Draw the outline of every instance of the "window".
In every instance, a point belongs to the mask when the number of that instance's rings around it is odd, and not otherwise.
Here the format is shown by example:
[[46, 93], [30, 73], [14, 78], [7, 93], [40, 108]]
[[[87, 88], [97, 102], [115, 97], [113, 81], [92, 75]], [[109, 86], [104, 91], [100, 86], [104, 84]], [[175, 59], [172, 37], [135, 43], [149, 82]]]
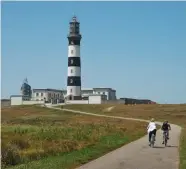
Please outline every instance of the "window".
[[70, 79], [70, 83], [73, 83], [73, 79]]
[[36, 93], [36, 96], [39, 96], [39, 93]]
[[76, 27], [75, 33], [78, 34], [79, 32], [79, 27]]
[[73, 54], [73, 52], [75, 51], [71, 50], [71, 54]]
[[71, 73], [73, 73], [73, 69], [71, 69]]
[[71, 94], [72, 93], [72, 89], [70, 89]]
[[43, 96], [43, 93], [41, 93], [41, 96]]
[[71, 64], [73, 64], [73, 59], [71, 59]]
[[105, 92], [102, 93], [105, 95]]

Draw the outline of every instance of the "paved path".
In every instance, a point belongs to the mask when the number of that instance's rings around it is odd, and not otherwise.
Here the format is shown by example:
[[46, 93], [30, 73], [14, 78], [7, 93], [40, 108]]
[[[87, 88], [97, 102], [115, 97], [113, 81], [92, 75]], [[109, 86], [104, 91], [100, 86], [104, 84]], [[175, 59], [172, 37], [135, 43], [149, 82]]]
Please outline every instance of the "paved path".
[[[178, 169], [179, 163], [179, 150], [178, 152], [179, 144], [179, 139], [181, 131], [181, 127], [177, 126], [178, 125], [171, 124], [170, 139], [168, 143], [168, 147], [164, 147], [161, 143], [162, 143], [162, 133], [159, 129], [157, 132], [155, 147], [153, 148], [149, 148], [147, 140], [148, 140], [148, 136], [147, 135], [135, 141], [124, 146], [105, 155], [82, 166], [76, 169]], [[63, 109], [63, 110], [76, 113], [97, 116], [113, 118], [129, 120], [141, 121], [148, 122], [147, 120], [128, 118], [114, 116], [110, 116], [90, 113], [85, 112], [66, 109]], [[62, 110], [60, 108], [48, 107], [50, 108]], [[157, 122], [157, 124], [161, 124], [161, 122]]]

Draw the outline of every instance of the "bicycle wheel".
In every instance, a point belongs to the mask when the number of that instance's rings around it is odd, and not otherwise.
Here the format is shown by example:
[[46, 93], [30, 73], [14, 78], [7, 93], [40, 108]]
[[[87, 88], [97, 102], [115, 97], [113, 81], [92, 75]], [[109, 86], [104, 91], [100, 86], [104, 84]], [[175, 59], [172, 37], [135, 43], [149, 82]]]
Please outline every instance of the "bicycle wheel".
[[154, 146], [154, 142], [155, 138], [154, 140], [155, 136], [156, 135], [152, 134], [151, 139], [151, 145], [152, 149]]
[[165, 138], [164, 143], [165, 141], [165, 146], [167, 146], [167, 133], [165, 133]]

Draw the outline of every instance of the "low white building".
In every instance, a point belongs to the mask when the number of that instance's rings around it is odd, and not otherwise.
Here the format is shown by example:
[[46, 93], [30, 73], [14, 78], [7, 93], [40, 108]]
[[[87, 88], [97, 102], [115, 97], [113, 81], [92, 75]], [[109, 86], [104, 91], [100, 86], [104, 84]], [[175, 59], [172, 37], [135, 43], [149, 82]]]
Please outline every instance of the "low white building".
[[66, 100], [65, 104], [100, 104], [104, 103], [106, 97], [104, 96], [106, 95], [95, 94], [91, 94], [84, 100]]
[[11, 100], [9, 99], [1, 99], [1, 108], [8, 107], [12, 106], [11, 105]]
[[103, 95], [99, 94], [101, 95], [97, 94], [91, 94], [93, 95], [89, 95], [88, 98], [88, 104], [99, 104], [104, 103], [102, 102], [106, 100], [106, 95]]
[[10, 95], [11, 105], [11, 106], [14, 105], [12, 106], [17, 105], [22, 105], [23, 101], [24, 100], [25, 100], [23, 96], [21, 95], [12, 95], [11, 97]]
[[46, 88], [48, 89], [33, 89], [32, 94], [32, 100], [39, 101], [45, 101], [47, 103], [57, 104], [58, 103], [62, 103], [64, 102], [64, 98], [63, 91], [61, 90], [54, 89], [50, 89]]
[[30, 96], [16, 95], [12, 95], [10, 98], [10, 104], [11, 106], [24, 105], [29, 105], [40, 104], [44, 104], [44, 101], [38, 101], [30, 100]]
[[[115, 90], [111, 88], [82, 88], [81, 91], [82, 97], [88, 99], [88, 96], [93, 95], [103, 95], [102, 98], [102, 99], [107, 100], [116, 100], [116, 90]], [[68, 91], [64, 90], [63, 91], [64, 96], [66, 96], [67, 92]]]

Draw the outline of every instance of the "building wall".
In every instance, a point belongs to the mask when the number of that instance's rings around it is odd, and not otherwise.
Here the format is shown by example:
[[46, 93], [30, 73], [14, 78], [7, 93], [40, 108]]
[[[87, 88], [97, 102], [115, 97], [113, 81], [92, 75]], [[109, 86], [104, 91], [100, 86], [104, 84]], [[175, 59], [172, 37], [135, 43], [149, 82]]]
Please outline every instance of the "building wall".
[[94, 96], [90, 96], [89, 95], [88, 100], [69, 100], [64, 103], [66, 104], [101, 104], [102, 102], [103, 99], [104, 101], [104, 94], [103, 96], [101, 95], [92, 95]]
[[29, 97], [21, 96], [13, 96], [15, 97], [11, 97], [11, 106], [20, 105], [27, 105], [40, 104], [44, 104], [44, 101], [41, 101], [29, 100]]
[[116, 100], [117, 99], [116, 96], [116, 91], [112, 90], [111, 89], [110, 95], [110, 99], [108, 100]]
[[1, 108], [10, 107], [11, 105], [11, 100], [7, 99], [2, 99], [1, 102]]
[[91, 94], [93, 94], [93, 90], [89, 89], [87, 90], [81, 90], [82, 94], [83, 95], [87, 96]]
[[55, 104], [60, 103], [64, 101], [64, 97], [62, 91], [51, 90], [47, 91], [49, 90], [40, 90], [34, 89], [32, 97], [33, 97], [32, 100], [40, 101], [44, 101]]
[[[116, 91], [108, 88], [100, 88], [96, 89], [90, 88], [86, 88], [88, 89], [81, 89], [81, 94], [83, 97], [88, 96], [93, 94], [102, 95], [106, 95], [103, 97], [106, 97], [106, 99], [111, 100], [116, 100]], [[63, 90], [63, 91], [64, 96], [68, 95], [67, 94], [66, 90]]]
[[40, 104], [44, 104], [44, 101], [23, 101], [22, 104], [25, 105], [29, 105]]
[[152, 100], [144, 99], [140, 99], [126, 98], [120, 98], [120, 101], [121, 99], [124, 103], [125, 104], [154, 104], [154, 102], [150, 101]]
[[64, 103], [68, 104], [88, 104], [88, 100], [69, 100]]
[[97, 94], [100, 95], [98, 94], [106, 95], [106, 99], [110, 99], [109, 95], [110, 97], [110, 95], [109, 91], [105, 90], [95, 90], [94, 89], [93, 94]]
[[107, 100], [115, 100], [116, 98], [116, 94], [115, 90], [114, 90], [107, 88], [99, 88], [101, 89], [97, 88], [99, 89], [94, 89], [94, 92], [92, 93], [97, 94], [102, 94], [107, 96]]
[[89, 98], [88, 102], [89, 100], [89, 104], [101, 104], [102, 100], [102, 99], [101, 95], [96, 95], [98, 96], [94, 95], [96, 96], [89, 96], [88, 100]]
[[22, 105], [23, 100], [22, 102], [22, 96], [18, 96], [16, 97], [11, 97], [11, 106], [18, 105]]
[[49, 98], [48, 99], [48, 94], [49, 93], [45, 92], [40, 91], [42, 92], [37, 91], [39, 92], [33, 92], [32, 98], [33, 96], [34, 100], [43, 101], [45, 98], [47, 102]]
[[101, 100], [104, 101], [102, 100], [107, 100], [107, 96], [105, 95], [101, 95]]

